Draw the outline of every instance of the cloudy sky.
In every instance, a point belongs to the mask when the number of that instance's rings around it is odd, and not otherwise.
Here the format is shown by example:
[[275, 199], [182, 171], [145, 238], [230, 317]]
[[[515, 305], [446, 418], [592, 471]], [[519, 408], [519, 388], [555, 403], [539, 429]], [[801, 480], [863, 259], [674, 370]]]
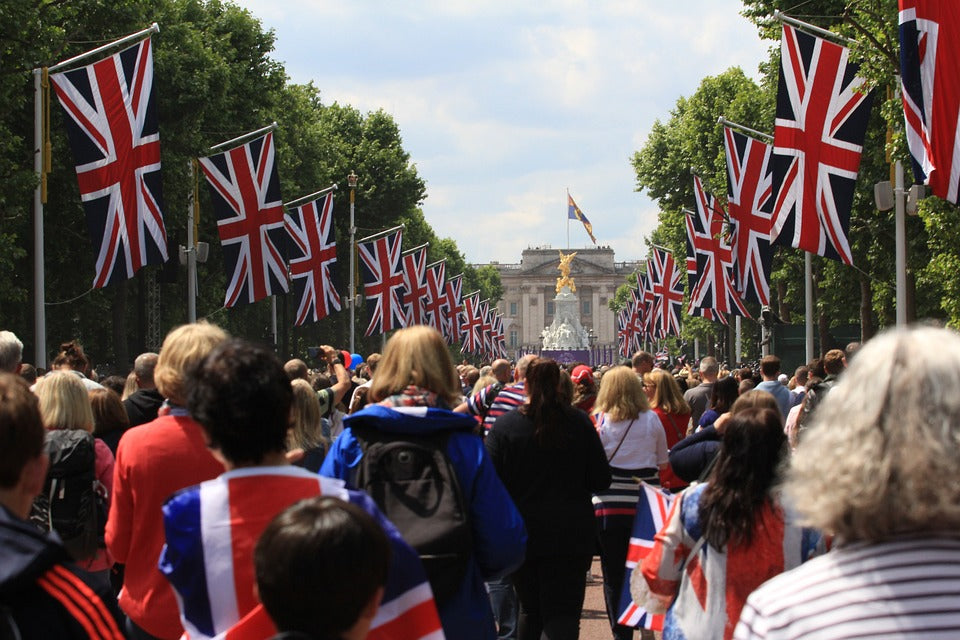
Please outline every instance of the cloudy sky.
[[[742, 16], [740, 0], [593, 0], [549, 0], [541, 2], [445, 0], [399, 1], [237, 0], [277, 34], [275, 58], [283, 62], [294, 83], [316, 82], [325, 103], [349, 104], [364, 112], [385, 109], [399, 124], [404, 146], [428, 187], [424, 215], [440, 237], [453, 237], [469, 262], [519, 262], [522, 249], [531, 246], [567, 247], [566, 189], [592, 223], [598, 244], [613, 246], [617, 260], [640, 259], [647, 253], [643, 238], [656, 226], [657, 207], [645, 194], [637, 193], [630, 157], [642, 146], [655, 119], [666, 120], [678, 97], [691, 94], [704, 77], [738, 65], [752, 78], [770, 43], [760, 41], [752, 25]], [[573, 249], [591, 244], [581, 225], [571, 220], [568, 238]], [[362, 225], [362, 202], [358, 202], [358, 224]]]

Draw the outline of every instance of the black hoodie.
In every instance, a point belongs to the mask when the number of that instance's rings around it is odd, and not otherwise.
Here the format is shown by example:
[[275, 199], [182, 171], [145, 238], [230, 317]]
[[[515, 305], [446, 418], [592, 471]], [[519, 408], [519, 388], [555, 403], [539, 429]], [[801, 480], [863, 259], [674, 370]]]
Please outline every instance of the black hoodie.
[[55, 534], [44, 534], [29, 523], [18, 518], [0, 504], [0, 640], [11, 638], [42, 638], [51, 640], [81, 638], [122, 638], [119, 611], [108, 584], [98, 585], [84, 572], [69, 564], [69, 556]]

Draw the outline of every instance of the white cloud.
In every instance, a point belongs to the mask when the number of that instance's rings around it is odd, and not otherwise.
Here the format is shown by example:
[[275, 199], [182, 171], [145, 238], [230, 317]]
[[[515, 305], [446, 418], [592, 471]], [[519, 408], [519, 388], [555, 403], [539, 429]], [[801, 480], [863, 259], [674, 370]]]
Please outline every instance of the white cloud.
[[[687, 0], [671, 3], [563, 0], [532, 4], [503, 0], [481, 3], [465, 0], [384, 3], [367, 0], [340, 4], [323, 0], [241, 0], [277, 37], [276, 59], [283, 61], [294, 82], [315, 81], [325, 102], [349, 103], [364, 112], [383, 108], [398, 121], [405, 148], [429, 187], [424, 213], [439, 235], [453, 237], [470, 262], [517, 262], [524, 247], [538, 245], [566, 246], [566, 187], [590, 219], [599, 242], [613, 246], [620, 261], [642, 258], [647, 251], [642, 238], [656, 227], [657, 208], [645, 195], [636, 193], [630, 157], [644, 143], [654, 119], [666, 120], [678, 97], [691, 94], [703, 78], [738, 64], [751, 77], [767, 52], [735, 0]], [[590, 243], [582, 229], [570, 224], [571, 245]]]

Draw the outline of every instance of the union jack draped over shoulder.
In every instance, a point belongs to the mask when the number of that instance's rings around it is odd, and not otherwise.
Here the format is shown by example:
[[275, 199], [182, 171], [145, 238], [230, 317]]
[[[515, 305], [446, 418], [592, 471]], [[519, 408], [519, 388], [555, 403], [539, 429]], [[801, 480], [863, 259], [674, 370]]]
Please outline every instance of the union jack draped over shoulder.
[[325, 317], [332, 311], [339, 311], [342, 303], [333, 283], [331, 269], [336, 260], [336, 244], [334, 240], [332, 219], [333, 193], [328, 193], [324, 197], [298, 206], [285, 216], [285, 224], [291, 239], [289, 269], [298, 303], [295, 325], [300, 326], [308, 322], [316, 322]]
[[285, 261], [289, 238], [285, 224], [272, 131], [239, 146], [199, 160], [210, 190], [222, 246], [227, 282], [224, 306], [230, 308], [239, 303], [252, 303], [271, 295], [288, 292], [287, 271]]
[[132, 277], [143, 265], [167, 262], [167, 238], [162, 211], [163, 207], [158, 120], [156, 110], [151, 40], [147, 38], [113, 55], [86, 66], [51, 75], [50, 80], [66, 115], [65, 122], [75, 161], [80, 193], [96, 258], [93, 286], [98, 288]]
[[866, 93], [865, 81], [856, 75], [859, 66], [848, 62], [849, 49], [784, 24], [782, 28], [781, 57], [773, 151], [773, 189], [776, 194], [771, 235], [774, 243], [801, 249], [849, 264], [854, 263], [847, 236], [854, 191], [873, 94]]
[[956, 3], [925, 0], [899, 0], [901, 86], [907, 138], [915, 179], [928, 185], [932, 193], [955, 204], [960, 203], [960, 139], [958, 135], [958, 121], [960, 113], [960, 7]]

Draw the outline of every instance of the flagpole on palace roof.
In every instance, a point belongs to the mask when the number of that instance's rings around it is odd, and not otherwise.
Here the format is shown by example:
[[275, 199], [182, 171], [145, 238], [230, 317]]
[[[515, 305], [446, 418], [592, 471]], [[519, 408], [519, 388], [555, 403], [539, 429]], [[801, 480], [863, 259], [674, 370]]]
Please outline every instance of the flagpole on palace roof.
[[271, 124], [251, 132], [246, 133], [224, 142], [209, 147], [211, 151], [218, 151], [227, 147], [233, 148], [274, 130], [278, 127], [278, 123], [274, 120]]
[[122, 45], [142, 40], [159, 31], [159, 23], [153, 22], [150, 27], [129, 35], [63, 61], [48, 68], [48, 72], [52, 73], [60, 71], [74, 64], [95, 56], [106, 51]]
[[569, 209], [570, 197], [569, 190], [568, 187], [566, 191], [568, 196], [568, 213], [566, 223], [567, 240], [566, 247], [569, 252], [570, 248], [569, 224]]
[[722, 115], [718, 117], [717, 123], [741, 130], [743, 132], [763, 139], [769, 141], [773, 141], [774, 137], [770, 135], [734, 122], [727, 119]]

